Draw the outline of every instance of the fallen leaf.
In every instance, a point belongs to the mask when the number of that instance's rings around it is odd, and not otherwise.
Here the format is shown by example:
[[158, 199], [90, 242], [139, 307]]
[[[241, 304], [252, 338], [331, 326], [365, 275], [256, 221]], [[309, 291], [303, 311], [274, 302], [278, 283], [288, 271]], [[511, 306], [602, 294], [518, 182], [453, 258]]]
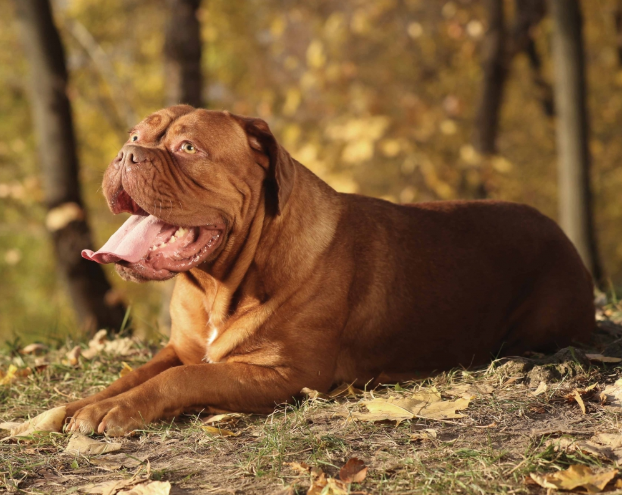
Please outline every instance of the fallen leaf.
[[68, 453], [78, 453], [86, 455], [95, 455], [104, 453], [117, 451], [121, 449], [122, 445], [121, 443], [109, 443], [95, 440], [81, 434], [75, 433], [71, 438], [65, 450]]
[[413, 394], [411, 398], [412, 400], [431, 403], [433, 402], [437, 402], [441, 401], [441, 394], [434, 388], [430, 390], [421, 390]]
[[535, 391], [531, 392], [533, 396], [537, 396], [542, 394], [546, 392], [548, 389], [546, 382], [542, 381], [541, 380], [538, 386]]
[[600, 395], [601, 401], [608, 406], [615, 408], [622, 408], [622, 379], [618, 379], [613, 385], [607, 385], [606, 387]]
[[[419, 393], [413, 395], [413, 398], [407, 399], [383, 399], [377, 398], [370, 401], [363, 401], [362, 404], [366, 406], [370, 414], [362, 413], [351, 413], [351, 417], [355, 420], [366, 421], [380, 421], [387, 420], [396, 421], [398, 425], [401, 421], [418, 417], [428, 419], [458, 419], [464, 416], [455, 412], [458, 410], [462, 410], [468, 407], [470, 400], [468, 399], [460, 398], [453, 401], [443, 401], [439, 399], [436, 393], [426, 395]], [[424, 396], [427, 401], [421, 400]]]
[[306, 495], [348, 495], [348, 484], [330, 477], [327, 479], [325, 474], [323, 472], [315, 479], [313, 481]]
[[575, 399], [582, 411], [582, 414], [586, 415], [586, 410], [584, 402], [578, 390], [575, 390], [574, 393], [574, 397]]
[[81, 348], [78, 344], [78, 346], [76, 346], [68, 352], [67, 352], [65, 356], [67, 359], [68, 363], [72, 366], [76, 366], [79, 362], [79, 358], [81, 354]]
[[410, 437], [410, 441], [426, 440], [435, 439], [437, 438], [437, 429], [424, 429], [412, 433]]
[[586, 356], [590, 361], [602, 363], [618, 363], [622, 362], [622, 358], [605, 356], [601, 354], [586, 354]]
[[15, 365], [11, 364], [8, 369], [7, 372], [0, 377], [0, 386], [7, 385], [11, 384], [19, 378], [25, 377], [31, 374], [32, 370], [29, 368], [18, 369]]
[[214, 423], [232, 424], [233, 425], [238, 423], [240, 419], [247, 416], [246, 414], [238, 413], [224, 413], [222, 414], [212, 415], [202, 419], [202, 422], [206, 424], [216, 424]]
[[139, 484], [130, 489], [117, 492], [117, 495], [168, 495], [171, 489], [171, 485], [169, 481], [164, 482], [160, 481], [149, 481], [151, 482], [143, 483]]
[[340, 480], [346, 483], [359, 483], [363, 481], [366, 477], [368, 468], [365, 465], [363, 461], [357, 458], [350, 458], [346, 463], [340, 470], [339, 475]]
[[116, 480], [110, 481], [94, 484], [84, 486], [79, 488], [79, 491], [83, 491], [88, 494], [94, 494], [109, 495], [116, 494], [120, 490], [129, 486], [131, 486], [139, 482], [137, 479], [131, 478], [132, 479]]
[[225, 437], [230, 436], [239, 436], [241, 432], [232, 432], [232, 431], [216, 427], [208, 426], [201, 426], [201, 429], [212, 435], [217, 436], [221, 436]]
[[407, 409], [399, 405], [394, 402], [383, 399], [376, 398], [371, 401], [364, 401], [363, 403], [367, 408], [370, 413], [363, 413], [353, 412], [349, 415], [353, 420], [374, 422], [379, 421], [395, 421], [398, 426], [402, 421], [414, 418], [414, 414]]
[[10, 437], [5, 438], [4, 440], [20, 437], [24, 437], [29, 436], [36, 432], [61, 432], [64, 422], [66, 414], [66, 406], [60, 406], [44, 412], [34, 418], [19, 425], [11, 429], [10, 433]]
[[530, 476], [536, 483], [544, 488], [568, 490], [572, 490], [581, 486], [590, 493], [595, 493], [602, 492], [605, 487], [617, 474], [617, 469], [612, 470], [601, 473], [594, 473], [588, 466], [582, 465], [572, 465], [566, 470], [544, 475], [540, 475], [530, 472]]
[[23, 423], [19, 422], [2, 422], [4, 423], [0, 423], [0, 429], [5, 430], [11, 430], [21, 425]]
[[133, 368], [125, 362], [122, 363], [122, 368], [119, 374], [120, 377], [122, 377], [133, 371]]
[[311, 470], [311, 466], [303, 462], [302, 463], [294, 462], [285, 462], [284, 465], [288, 466], [295, 471], [296, 471], [301, 474], [306, 474], [310, 472]]
[[615, 433], [600, 433], [595, 435], [588, 440], [576, 442], [575, 447], [583, 451], [586, 451], [604, 459], [606, 459], [620, 463], [622, 463], [622, 435]]
[[467, 399], [472, 399], [479, 395], [489, 395], [494, 392], [494, 388], [491, 385], [483, 383], [485, 384], [460, 384], [452, 386], [452, 387], [442, 392], [445, 395], [456, 397], [461, 397]]
[[470, 402], [470, 399], [460, 398], [453, 401], [443, 401], [426, 404], [419, 409], [413, 409], [414, 414], [418, 417], [428, 419], [458, 419], [464, 417], [464, 415], [456, 413], [457, 410], [463, 410], [467, 408]]
[[20, 352], [25, 355], [34, 354], [38, 354], [47, 352], [49, 350], [47, 346], [43, 344], [37, 343], [33, 343], [24, 347]]
[[281, 490], [280, 490], [273, 494], [275, 495], [295, 495], [296, 492], [295, 491], [293, 487], [289, 486], [287, 487], [285, 487]]
[[116, 471], [123, 468], [132, 468], [141, 464], [145, 459], [138, 458], [124, 453], [120, 453], [118, 454], [110, 454], [105, 456], [95, 457], [91, 457], [89, 460], [90, 463], [99, 467], [100, 468], [111, 471]]

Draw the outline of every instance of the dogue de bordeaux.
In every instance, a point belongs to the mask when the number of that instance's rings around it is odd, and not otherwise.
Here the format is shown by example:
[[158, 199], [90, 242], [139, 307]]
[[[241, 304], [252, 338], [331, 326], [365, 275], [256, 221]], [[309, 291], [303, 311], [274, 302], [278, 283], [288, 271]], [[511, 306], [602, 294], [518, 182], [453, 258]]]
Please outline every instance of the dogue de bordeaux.
[[172, 328], [170, 342], [148, 363], [121, 378], [100, 393], [67, 405], [68, 429], [122, 435], [155, 420], [191, 410], [265, 413], [298, 395], [303, 386], [325, 392], [340, 382], [370, 383], [402, 381], [452, 367], [478, 365], [500, 355], [518, 355], [528, 350], [546, 350], [586, 340], [595, 327], [592, 280], [573, 245], [554, 222], [529, 206], [499, 201], [441, 201], [404, 206], [360, 195], [338, 193], [289, 155], [262, 120], [179, 105], [156, 112], [138, 124], [104, 175], [103, 190], [112, 212], [132, 215], [98, 252], [85, 251], [82, 255], [99, 263], [114, 263], [122, 278], [139, 282], [177, 277], [171, 304]]

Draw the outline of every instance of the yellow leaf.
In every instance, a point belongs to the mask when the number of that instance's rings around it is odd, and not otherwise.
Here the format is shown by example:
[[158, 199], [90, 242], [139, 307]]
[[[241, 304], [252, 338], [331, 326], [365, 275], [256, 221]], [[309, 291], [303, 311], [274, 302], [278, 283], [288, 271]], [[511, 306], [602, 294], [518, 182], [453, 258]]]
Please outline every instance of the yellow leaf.
[[78, 453], [86, 455], [94, 455], [117, 451], [121, 449], [122, 445], [121, 443], [109, 443], [95, 440], [78, 433], [74, 433], [69, 442], [64, 452], [73, 453]]
[[532, 395], [537, 396], [542, 394], [546, 392], [548, 388], [548, 387], [546, 383], [547, 382], [541, 381], [538, 386], [534, 392], [532, 392]]
[[8, 369], [6, 373], [0, 380], [0, 385], [7, 385], [14, 381], [16, 378], [16, 373], [18, 369], [15, 365], [11, 364]]
[[584, 488], [589, 493], [595, 493], [602, 492], [605, 487], [617, 474], [617, 469], [612, 470], [601, 473], [594, 473], [589, 467], [582, 465], [572, 465], [567, 470], [545, 475], [538, 475], [530, 472], [530, 476], [536, 483], [545, 488], [568, 490], [572, 490], [579, 487]]
[[207, 426], [201, 426], [201, 429], [212, 435], [217, 436], [221, 436], [225, 437], [230, 436], [239, 436], [241, 432], [232, 432], [232, 431], [216, 427], [209, 426], [205, 425]]
[[150, 481], [136, 485], [130, 489], [117, 492], [117, 495], [169, 495], [171, 489], [171, 485], [169, 481], [164, 482], [160, 481]]
[[574, 393], [574, 397], [576, 401], [581, 409], [583, 414], [585, 415], [586, 414], [586, 410], [584, 402], [578, 390], [575, 390]]
[[66, 414], [66, 406], [60, 406], [44, 412], [32, 419], [21, 424], [10, 430], [11, 438], [29, 436], [36, 432], [60, 432], [62, 429]]
[[125, 362], [122, 363], [123, 366], [119, 374], [120, 377], [123, 377], [132, 371], [133, 371], [133, 368]]

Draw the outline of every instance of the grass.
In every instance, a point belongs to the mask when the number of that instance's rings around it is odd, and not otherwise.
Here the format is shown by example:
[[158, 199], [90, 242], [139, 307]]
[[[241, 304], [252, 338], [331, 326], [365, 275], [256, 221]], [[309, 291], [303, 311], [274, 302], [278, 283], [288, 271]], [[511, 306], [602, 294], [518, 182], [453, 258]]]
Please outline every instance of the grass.
[[[282, 407], [269, 416], [249, 416], [222, 427], [240, 434], [234, 437], [213, 436], [203, 431], [201, 415], [187, 415], [174, 421], [154, 423], [133, 436], [121, 439], [125, 461], [110, 461], [117, 453], [90, 457], [63, 453], [69, 437], [63, 434], [42, 435], [18, 443], [0, 442], [0, 489], [16, 493], [80, 493], [87, 485], [139, 475], [172, 483], [174, 493], [224, 493], [271, 494], [290, 486], [290, 493], [306, 494], [313, 476], [293, 467], [291, 463], [304, 463], [323, 470], [327, 476], [338, 477], [339, 470], [352, 456], [363, 460], [369, 469], [365, 481], [351, 486], [351, 492], [381, 494], [407, 493], [420, 494], [461, 493], [465, 494], [508, 493], [538, 494], [547, 490], [526, 481], [529, 473], [544, 473], [565, 469], [572, 464], [586, 464], [597, 470], [617, 465], [588, 453], [559, 447], [560, 437], [586, 441], [596, 432], [619, 432], [620, 413], [601, 405], [597, 394], [584, 397], [588, 413], [583, 415], [576, 402], [566, 398], [573, 390], [597, 383], [602, 387], [622, 377], [622, 367], [615, 365], [595, 366], [564, 365], [565, 375], [549, 384], [547, 392], [535, 397], [531, 393], [537, 385], [529, 382], [531, 374], [516, 374], [513, 367], [500, 361], [485, 369], [473, 371], [454, 370], [420, 382], [380, 388], [373, 392], [375, 397], [407, 397], [420, 388], [436, 387], [442, 394], [457, 384], [488, 384], [493, 393], [475, 396], [462, 418], [440, 421], [417, 419], [399, 424], [350, 422], [343, 415], [347, 410], [361, 408], [361, 397], [335, 400], [313, 399]], [[69, 341], [63, 348], [46, 354], [48, 365], [8, 386], [0, 386], [0, 421], [23, 419], [65, 402], [96, 392], [117, 378], [124, 361], [134, 368], [148, 360], [154, 349], [138, 344], [132, 356], [99, 355], [91, 361], [82, 360], [76, 367], [63, 362], [64, 354], [73, 345]], [[17, 355], [19, 345], [13, 345], [0, 354], [0, 370], [7, 370], [9, 363], [35, 368], [35, 357]], [[437, 438], [412, 440], [412, 434], [425, 429], [435, 429]]]

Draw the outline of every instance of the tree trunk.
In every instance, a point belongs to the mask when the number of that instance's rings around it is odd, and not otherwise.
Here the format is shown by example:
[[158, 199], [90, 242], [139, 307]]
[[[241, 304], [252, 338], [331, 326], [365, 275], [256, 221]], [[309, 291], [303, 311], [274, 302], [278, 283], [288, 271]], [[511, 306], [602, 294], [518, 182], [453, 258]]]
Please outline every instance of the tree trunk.
[[167, 105], [183, 103], [198, 107], [202, 107], [202, 92], [203, 82], [201, 68], [202, 45], [200, 23], [196, 15], [202, 0], [168, 0], [169, 21], [166, 30], [165, 44], [164, 48], [166, 77], [166, 95]]
[[602, 282], [602, 270], [598, 254], [594, 229], [592, 198], [590, 182], [590, 160], [588, 144], [588, 119], [586, 101], [586, 88], [582, 31], [582, 17], [578, 0], [549, 0], [549, 8], [553, 21], [553, 55], [555, 71], [555, 104], [557, 112], [557, 132], [560, 224], [578, 250], [583, 260], [598, 284]]
[[66, 92], [68, 77], [65, 64], [64, 52], [58, 32], [54, 24], [49, 0], [15, 0], [18, 25], [24, 49], [30, 65], [30, 86], [32, 114], [37, 138], [46, 205], [48, 210], [46, 225], [51, 234], [59, 269], [65, 278], [80, 325], [86, 330], [91, 331], [101, 328], [119, 329], [125, 314], [124, 306], [114, 294], [100, 266], [81, 258], [81, 250], [92, 247], [91, 233], [87, 223], [79, 186], [78, 165], [70, 104]]
[[474, 138], [473, 140], [475, 149], [481, 154], [490, 155], [496, 153], [496, 138], [498, 131], [499, 114], [503, 96], [503, 92], [508, 70], [506, 52], [506, 34], [504, 14], [504, 0], [486, 0], [486, 9], [488, 13], [488, 28], [483, 41], [483, 65], [484, 77], [476, 121]]

